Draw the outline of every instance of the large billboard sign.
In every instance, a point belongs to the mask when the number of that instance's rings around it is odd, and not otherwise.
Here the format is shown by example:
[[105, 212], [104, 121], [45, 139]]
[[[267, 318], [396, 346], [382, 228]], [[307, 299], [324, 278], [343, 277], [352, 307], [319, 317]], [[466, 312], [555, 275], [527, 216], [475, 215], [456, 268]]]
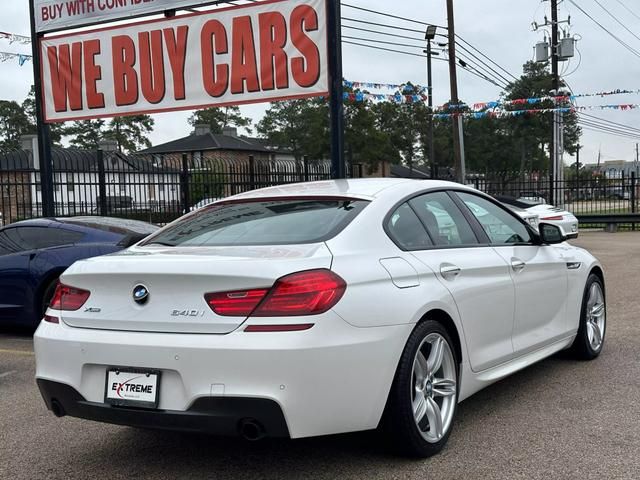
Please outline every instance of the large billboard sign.
[[36, 30], [40, 32], [47, 32], [89, 25], [162, 12], [171, 9], [177, 9], [215, 3], [211, 0], [33, 0], [35, 4]]
[[159, 19], [43, 38], [40, 43], [45, 121], [53, 122], [202, 108], [210, 106], [234, 105], [327, 95], [329, 89], [326, 0], [274, 0], [243, 6], [231, 7], [166, 19]]

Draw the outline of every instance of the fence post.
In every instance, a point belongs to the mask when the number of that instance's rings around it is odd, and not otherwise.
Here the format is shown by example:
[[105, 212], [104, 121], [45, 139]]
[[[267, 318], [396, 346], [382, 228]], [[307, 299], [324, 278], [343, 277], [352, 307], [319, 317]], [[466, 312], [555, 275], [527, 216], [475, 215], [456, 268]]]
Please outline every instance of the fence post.
[[188, 156], [185, 152], [182, 155], [182, 168], [180, 176], [180, 183], [182, 192], [182, 209], [184, 214], [189, 213], [190, 209], [189, 166]]
[[255, 159], [253, 155], [249, 155], [249, 168], [250, 186], [250, 190], [252, 190], [256, 189], [256, 180], [255, 163]]
[[[637, 209], [636, 206], [636, 174], [635, 172], [631, 172], [631, 189], [630, 194], [631, 208], [631, 212], [635, 214]], [[632, 225], [632, 231], [636, 231], [636, 225], [634, 222]]]
[[309, 182], [309, 159], [308, 155], [304, 155], [303, 158], [304, 179], [305, 182]]
[[104, 152], [102, 149], [98, 149], [97, 152], [98, 175], [99, 205], [99, 216], [108, 216], [107, 201], [106, 176], [105, 170], [104, 157]]

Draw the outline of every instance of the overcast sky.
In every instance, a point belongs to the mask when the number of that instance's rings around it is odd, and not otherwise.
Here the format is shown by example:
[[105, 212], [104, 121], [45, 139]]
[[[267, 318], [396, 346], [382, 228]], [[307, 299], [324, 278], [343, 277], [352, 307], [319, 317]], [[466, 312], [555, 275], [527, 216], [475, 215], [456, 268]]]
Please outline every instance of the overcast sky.
[[[455, 0], [456, 29], [458, 34], [516, 76], [521, 72], [522, 64], [533, 57], [533, 45], [544, 37], [542, 32], [532, 33], [531, 25], [534, 20], [542, 24], [550, 3], [537, 0]], [[576, 71], [566, 79], [575, 93], [640, 88], [640, 59], [626, 50], [565, 0], [562, 5], [562, 19], [571, 14], [572, 33], [582, 36], [578, 46], [582, 59], [578, 69], [578, 56], [566, 67], [568, 72]], [[426, 66], [425, 59], [344, 45], [344, 76], [350, 80], [386, 83], [413, 82], [426, 85]], [[446, 24], [445, 0], [345, 0], [350, 4], [441, 25]], [[603, 160], [633, 160], [635, 156], [635, 141], [585, 130], [582, 140], [583, 148], [581, 161], [595, 163], [600, 148]], [[24, 99], [33, 80], [31, 64], [19, 66], [16, 59], [0, 64], [0, 98], [19, 101]], [[0, 31], [24, 35], [30, 34], [28, 0], [4, 0], [0, 20]], [[188, 111], [156, 115], [156, 128], [150, 139], [155, 145], [189, 134]], [[501, 89], [462, 70], [459, 75], [460, 97], [469, 103], [495, 100]], [[640, 40], [627, 32], [591, 0], [581, 0], [579, 4], [608, 28], [639, 51]], [[621, 2], [640, 13], [640, 7], [630, 0], [606, 2], [607, 8], [632, 31], [640, 33], [640, 20], [624, 9]], [[434, 65], [434, 96], [436, 105], [449, 100], [447, 63], [436, 61]], [[640, 111], [595, 111], [590, 113], [612, 121], [634, 126], [640, 125]], [[343, 16], [416, 28], [421, 27], [343, 7]], [[579, 105], [640, 103], [638, 96], [627, 95], [579, 100]], [[29, 47], [0, 40], [0, 51], [30, 54]], [[258, 122], [266, 106], [242, 107], [244, 113]], [[367, 37], [373, 35], [344, 30], [344, 34]], [[566, 163], [574, 161], [566, 156]]]

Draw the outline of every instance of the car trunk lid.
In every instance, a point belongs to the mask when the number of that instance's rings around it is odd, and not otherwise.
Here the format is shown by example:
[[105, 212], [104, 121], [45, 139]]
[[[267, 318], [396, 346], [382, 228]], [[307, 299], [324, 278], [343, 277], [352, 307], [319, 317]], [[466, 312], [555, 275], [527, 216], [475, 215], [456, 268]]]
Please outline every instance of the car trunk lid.
[[[247, 317], [226, 317], [215, 314], [205, 300], [205, 293], [226, 292], [260, 288], [270, 288], [278, 278], [294, 272], [331, 267], [332, 255], [324, 243], [297, 246], [216, 247], [153, 247], [135, 248], [116, 254], [75, 263], [61, 278], [62, 283], [91, 291], [90, 297], [79, 311], [51, 312], [61, 316], [63, 322], [71, 327], [127, 331], [152, 332], [225, 334], [235, 330], [245, 321]], [[135, 302], [134, 293], [135, 287], [145, 287], [148, 291], [147, 301]]]

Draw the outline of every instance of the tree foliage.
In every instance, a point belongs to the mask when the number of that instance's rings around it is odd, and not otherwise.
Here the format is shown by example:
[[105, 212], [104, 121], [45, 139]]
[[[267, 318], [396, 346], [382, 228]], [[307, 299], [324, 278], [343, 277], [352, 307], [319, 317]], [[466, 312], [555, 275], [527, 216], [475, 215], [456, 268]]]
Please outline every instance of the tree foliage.
[[105, 120], [101, 119], [92, 120], [74, 121], [65, 127], [64, 134], [69, 137], [69, 142], [72, 147], [81, 149], [94, 150], [98, 149], [99, 143], [103, 138], [103, 131], [105, 124]]
[[[434, 159], [429, 158], [429, 111], [424, 103], [400, 103], [388, 102], [374, 103], [345, 100], [345, 149], [347, 158], [352, 162], [373, 166], [382, 161], [404, 164], [408, 166], [433, 165], [440, 167], [453, 167], [452, 118], [434, 118]], [[549, 154], [552, 135], [552, 113], [499, 118], [489, 117], [464, 119], [464, 136], [467, 167], [469, 171], [478, 172], [545, 170], [549, 168]], [[312, 158], [329, 158], [329, 116], [326, 101], [315, 99], [272, 103], [265, 117], [258, 125], [258, 134], [275, 145], [289, 147], [297, 159], [307, 154]], [[508, 86], [501, 96], [505, 100], [549, 96], [552, 86], [552, 77], [544, 65], [528, 61], [523, 67], [523, 75]], [[566, 151], [571, 154], [575, 152], [581, 134], [575, 113], [564, 113], [564, 142]], [[408, 82], [399, 94], [418, 94], [416, 87]], [[553, 102], [542, 102], [534, 108], [554, 108]], [[509, 109], [522, 109], [522, 106], [514, 106]]]
[[[29, 121], [29, 128], [26, 134], [36, 134], [37, 132], [36, 112], [35, 89], [33, 85], [32, 85], [28, 94], [27, 98], [23, 101], [22, 106], [23, 110], [27, 116]], [[53, 123], [49, 125], [51, 143], [55, 146], [60, 146], [63, 136], [65, 136], [68, 125], [67, 123]]]
[[153, 127], [155, 123], [154, 119], [148, 115], [135, 115], [124, 117], [115, 117], [110, 121], [103, 134], [103, 138], [116, 141], [120, 152], [129, 153], [145, 148], [151, 147], [151, 142], [147, 136], [153, 131]]
[[16, 149], [20, 148], [20, 137], [31, 132], [31, 125], [28, 117], [21, 106], [17, 102], [13, 101], [0, 100], [0, 147], [5, 148]]
[[195, 111], [191, 116], [188, 121], [191, 126], [202, 125], [200, 124], [209, 125], [212, 133], [217, 134], [222, 134], [225, 127], [230, 127], [243, 128], [251, 131], [252, 122], [250, 118], [242, 116], [239, 107], [235, 106], [228, 106], [226, 107], [214, 107]]

